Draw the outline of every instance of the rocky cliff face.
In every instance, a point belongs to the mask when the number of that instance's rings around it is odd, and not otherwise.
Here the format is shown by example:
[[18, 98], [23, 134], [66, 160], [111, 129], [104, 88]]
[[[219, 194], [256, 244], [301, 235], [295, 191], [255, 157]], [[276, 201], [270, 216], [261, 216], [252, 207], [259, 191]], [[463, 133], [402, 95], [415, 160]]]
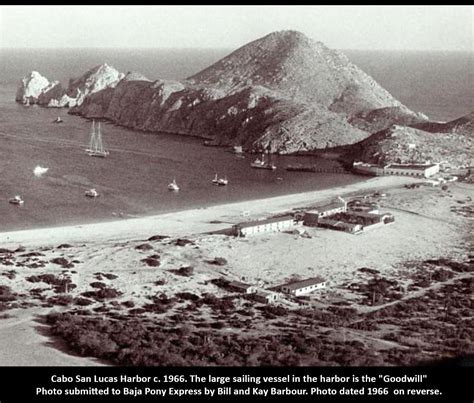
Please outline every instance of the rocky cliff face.
[[273, 152], [288, 153], [326, 148], [356, 143], [368, 137], [373, 132], [382, 130], [394, 124], [420, 124], [426, 121], [426, 117], [411, 111], [395, 99], [371, 78], [354, 65], [341, 53], [329, 49], [321, 43], [314, 41], [295, 31], [284, 31], [270, 34], [242, 47], [213, 65], [181, 82], [165, 80], [150, 81], [135, 73], [124, 77], [114, 69], [106, 65], [93, 69], [77, 80], [71, 80], [65, 93], [58, 86], [54, 86], [55, 95], [49, 98], [44, 96], [44, 104], [51, 106], [67, 105], [72, 107], [69, 112], [91, 118], [104, 118], [127, 127], [151, 131], [162, 131], [204, 137], [217, 145], [242, 145], [248, 149], [267, 149]]
[[22, 79], [16, 95], [16, 101], [22, 103], [27, 103], [31, 104], [36, 103], [42, 106], [53, 107], [69, 107], [81, 105], [86, 96], [108, 88], [113, 88], [125, 76], [114, 68], [105, 64], [93, 68], [77, 79], [70, 80], [69, 85], [66, 89], [57, 81], [51, 82], [46, 78], [34, 71], [28, 76]]

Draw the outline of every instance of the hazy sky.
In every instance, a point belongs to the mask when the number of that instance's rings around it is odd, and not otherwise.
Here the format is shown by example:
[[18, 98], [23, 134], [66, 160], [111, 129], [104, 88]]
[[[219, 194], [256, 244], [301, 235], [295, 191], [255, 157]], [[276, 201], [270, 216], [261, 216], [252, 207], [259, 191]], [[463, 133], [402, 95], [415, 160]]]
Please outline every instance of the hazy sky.
[[29, 47], [36, 48], [77, 47], [135, 47], [148, 48], [181, 47], [235, 48], [274, 31], [288, 29], [298, 30], [310, 37], [323, 42], [330, 47], [341, 49], [378, 49], [451, 50], [473, 51], [473, 25], [474, 7], [466, 6], [435, 7], [431, 6], [412, 7], [380, 6], [336, 6], [332, 7], [314, 6], [65, 6], [0, 6], [0, 47]]

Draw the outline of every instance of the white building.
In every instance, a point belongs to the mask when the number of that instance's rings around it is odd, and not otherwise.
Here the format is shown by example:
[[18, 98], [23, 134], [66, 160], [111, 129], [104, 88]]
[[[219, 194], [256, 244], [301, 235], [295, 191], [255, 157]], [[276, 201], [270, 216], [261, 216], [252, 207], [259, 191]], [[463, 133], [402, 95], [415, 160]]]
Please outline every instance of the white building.
[[283, 292], [296, 296], [299, 296], [310, 293], [314, 291], [322, 289], [326, 287], [326, 282], [323, 278], [319, 277], [314, 277], [303, 280], [290, 283], [283, 286], [281, 288]]
[[295, 221], [293, 216], [289, 215], [284, 215], [286, 216], [268, 218], [268, 219], [246, 222], [240, 223], [233, 226], [234, 234], [237, 236], [245, 236], [269, 232], [276, 232], [286, 230], [291, 228], [295, 225]]
[[439, 164], [390, 164], [384, 167], [384, 173], [387, 175], [400, 175], [404, 176], [427, 177], [433, 176], [434, 174], [438, 173], [440, 169]]

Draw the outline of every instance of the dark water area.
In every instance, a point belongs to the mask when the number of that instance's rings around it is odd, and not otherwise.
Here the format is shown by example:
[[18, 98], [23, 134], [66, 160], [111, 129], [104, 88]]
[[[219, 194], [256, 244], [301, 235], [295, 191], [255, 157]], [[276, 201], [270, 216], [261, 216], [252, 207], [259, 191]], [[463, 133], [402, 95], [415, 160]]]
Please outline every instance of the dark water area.
[[[249, 166], [255, 155], [241, 159], [221, 148], [205, 147], [201, 139], [175, 135], [138, 132], [102, 122], [103, 141], [112, 154], [106, 159], [88, 157], [84, 151], [89, 141], [91, 121], [67, 114], [67, 110], [26, 107], [13, 102], [18, 81], [32, 70], [36, 70], [47, 77], [67, 84], [69, 78], [78, 77], [91, 67], [106, 62], [121, 71], [138, 71], [150, 78], [180, 79], [190, 76], [226, 55], [229, 50], [146, 50], [76, 49], [67, 50], [0, 50], [0, 231], [81, 223], [140, 216], [251, 199], [256, 199], [350, 184], [365, 179], [353, 175], [300, 172], [289, 172], [284, 169], [288, 164], [317, 164], [322, 167], [332, 167], [336, 162], [314, 157], [274, 156], [273, 161], [278, 167], [277, 171], [255, 170]], [[404, 53], [346, 51], [349, 58], [377, 80], [397, 98], [413, 109], [421, 111], [438, 120], [447, 120], [467, 114], [473, 106], [472, 55], [413, 52]], [[229, 179], [229, 186], [215, 187], [211, 181], [216, 173]], [[10, 204], [7, 199], [18, 193], [26, 200], [21, 208]], [[84, 191], [94, 186], [102, 196], [95, 199], [85, 198]], [[174, 177], [181, 189], [178, 193], [167, 191], [167, 185]], [[33, 171], [38, 165], [49, 169], [42, 177], [35, 177]], [[51, 123], [59, 115], [65, 120], [62, 124]]]
[[[309, 157], [273, 156], [273, 162], [279, 169], [272, 171], [251, 169], [250, 164], [256, 156], [247, 155], [242, 159], [222, 148], [204, 147], [202, 139], [170, 134], [144, 133], [127, 129], [102, 121], [103, 140], [111, 155], [105, 159], [89, 157], [85, 152], [90, 136], [91, 122], [80, 117], [68, 115], [66, 109], [49, 109], [33, 106], [27, 108], [12, 101], [15, 87], [0, 87], [0, 231], [81, 223], [141, 216], [165, 212], [245, 200], [262, 198], [350, 184], [364, 179], [351, 175], [289, 172], [284, 169], [288, 163], [316, 163], [321, 166], [334, 166], [334, 161]], [[216, 172], [221, 176], [227, 176], [230, 185], [223, 187], [214, 186], [211, 182]], [[7, 199], [19, 193], [26, 202], [20, 207], [9, 204]], [[85, 191], [93, 186], [102, 195], [94, 200], [85, 197]], [[175, 178], [180, 188], [179, 192], [168, 192], [167, 185]], [[41, 178], [32, 173], [37, 165], [49, 169]], [[60, 124], [51, 123], [59, 115], [65, 122]]]
[[474, 53], [460, 52], [374, 51], [344, 51], [350, 60], [371, 76], [397, 99], [413, 110], [425, 113], [430, 119], [444, 121], [456, 119], [473, 111], [474, 105]]

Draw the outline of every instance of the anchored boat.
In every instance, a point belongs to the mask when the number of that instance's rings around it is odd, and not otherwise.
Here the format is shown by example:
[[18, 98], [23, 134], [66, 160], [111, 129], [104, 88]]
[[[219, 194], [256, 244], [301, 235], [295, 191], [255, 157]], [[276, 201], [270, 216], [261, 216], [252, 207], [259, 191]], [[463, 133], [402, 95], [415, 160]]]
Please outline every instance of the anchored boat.
[[9, 199], [9, 203], [16, 205], [23, 205], [24, 203], [24, 201], [21, 196], [17, 195], [12, 198]]
[[265, 155], [263, 152], [260, 160], [258, 157], [255, 161], [250, 164], [251, 167], [256, 169], [260, 169], [275, 170], [277, 167], [273, 164], [268, 161], [268, 163], [265, 159]]
[[85, 196], [92, 198], [94, 198], [99, 196], [99, 194], [96, 190], [95, 188], [92, 188], [90, 189], [85, 192]]
[[172, 181], [168, 186], [168, 190], [173, 191], [179, 191], [180, 189], [178, 185], [177, 184], [175, 179], [173, 179], [173, 183]]
[[92, 125], [91, 137], [89, 147], [86, 151], [89, 156], [97, 157], [101, 157], [103, 158], [109, 155], [109, 152], [105, 150], [102, 140], [102, 136], [100, 128], [100, 121], [98, 124], [97, 132], [95, 129], [95, 122], [93, 120]]
[[212, 180], [212, 183], [219, 186], [226, 186], [228, 184], [228, 180], [227, 177], [222, 178], [218, 178], [217, 172]]

